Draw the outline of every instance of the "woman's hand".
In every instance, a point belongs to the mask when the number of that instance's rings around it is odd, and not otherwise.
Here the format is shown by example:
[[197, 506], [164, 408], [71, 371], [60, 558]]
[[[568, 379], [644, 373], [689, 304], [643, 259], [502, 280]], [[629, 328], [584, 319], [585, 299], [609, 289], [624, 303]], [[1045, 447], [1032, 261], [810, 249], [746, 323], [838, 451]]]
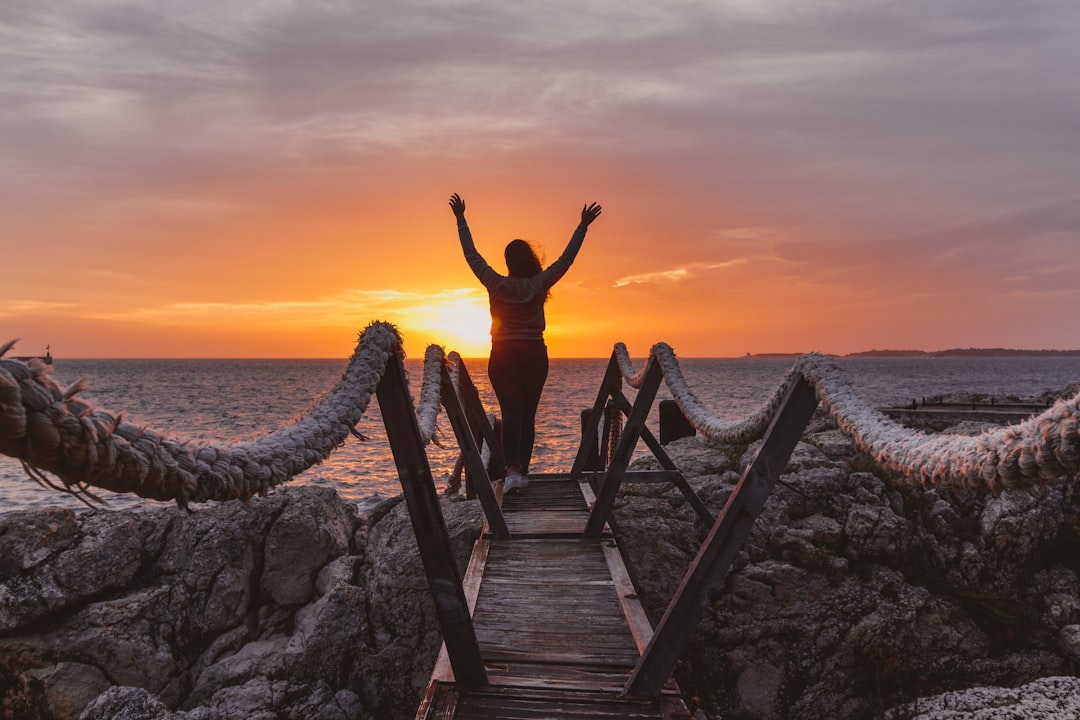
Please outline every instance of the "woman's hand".
[[460, 221], [464, 220], [465, 204], [461, 197], [456, 193], [451, 195], [449, 203], [450, 207], [456, 218]]
[[594, 202], [586, 206], [584, 206], [581, 215], [581, 225], [587, 227], [601, 214], [602, 210], [601, 206]]

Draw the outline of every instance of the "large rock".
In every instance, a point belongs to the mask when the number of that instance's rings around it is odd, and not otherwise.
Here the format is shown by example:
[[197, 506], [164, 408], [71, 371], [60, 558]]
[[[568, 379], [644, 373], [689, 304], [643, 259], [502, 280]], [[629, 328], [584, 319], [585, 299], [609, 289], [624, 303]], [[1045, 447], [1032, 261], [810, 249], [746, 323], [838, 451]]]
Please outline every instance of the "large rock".
[[98, 512], [85, 515], [79, 520], [71, 510], [50, 509], [42, 511], [9, 515], [0, 526], [0, 632], [22, 628], [49, 614], [80, 605], [88, 599], [125, 588], [151, 553], [155, 551], [153, 536], [154, 524], [135, 514]]
[[110, 686], [132, 686], [146, 690], [171, 709], [195, 698], [212, 697], [215, 677], [250, 680], [242, 673], [229, 676], [226, 670], [263, 643], [281, 643], [282, 650], [267, 667], [252, 667], [267, 673], [292, 674], [302, 682], [330, 677], [341, 687], [351, 665], [341, 647], [351, 643], [362, 648], [367, 598], [355, 583], [356, 570], [338, 575], [319, 593], [318, 574], [336, 558], [354, 558], [353, 535], [361, 518], [331, 490], [311, 488], [289, 489], [246, 506], [238, 502], [200, 509], [193, 514], [170, 508], [117, 512], [92, 512], [78, 516], [56, 509], [9, 516], [0, 524], [0, 542], [5, 550], [0, 579], [0, 617], [3, 621], [0, 685], [6, 707], [20, 709], [12, 716], [76, 718], [89, 701]]
[[[56, 509], [8, 516], [0, 522], [0, 620], [0, 718], [74, 719], [175, 720], [307, 718], [327, 720], [412, 717], [442, 642], [407, 510], [396, 498], [360, 514], [329, 489], [289, 488], [247, 505], [236, 502], [186, 512], [169, 508], [78, 515]], [[483, 521], [478, 502], [443, 501], [444, 516], [461, 572]]]
[[[958, 496], [945, 491], [926, 490], [878, 469], [818, 418], [813, 432], [800, 443], [729, 574], [724, 589], [710, 605], [676, 674], [685, 695], [697, 699], [707, 717], [801, 718], [874, 718], [890, 707], [921, 696], [980, 685], [1007, 686], [1067, 672], [1080, 651], [1080, 598], [1077, 594], [1077, 513], [1070, 486], [1059, 484], [1032, 492]], [[658, 620], [706, 531], [676, 489], [627, 484], [615, 509], [622, 545], [653, 621]], [[744, 469], [757, 449], [716, 446], [695, 437], [669, 443], [667, 450], [679, 466], [700, 466], [703, 451], [729, 455]], [[691, 483], [717, 512], [732, 490], [730, 474], [692, 479]]]
[[931, 698], [925, 698], [889, 711], [882, 716], [882, 720], [1013, 720], [1017, 719], [1046, 720], [1074, 720], [1080, 716], [1080, 677], [1046, 677], [1018, 687], [983, 687], [947, 693]]

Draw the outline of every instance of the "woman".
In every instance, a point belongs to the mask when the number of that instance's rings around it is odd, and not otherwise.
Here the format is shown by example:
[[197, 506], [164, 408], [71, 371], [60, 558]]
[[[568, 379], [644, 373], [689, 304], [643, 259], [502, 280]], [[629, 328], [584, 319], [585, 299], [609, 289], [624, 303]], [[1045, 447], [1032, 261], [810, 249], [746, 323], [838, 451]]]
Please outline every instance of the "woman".
[[544, 270], [532, 246], [524, 240], [515, 239], [506, 246], [504, 254], [509, 275], [504, 276], [495, 271], [477, 251], [464, 216], [465, 203], [457, 193], [451, 196], [449, 204], [457, 220], [460, 241], [465, 258], [473, 272], [489, 293], [492, 346], [488, 368], [489, 378], [500, 405], [503, 448], [506, 460], [505, 491], [527, 487], [527, 477], [535, 436], [535, 417], [548, 372], [548, 357], [543, 335], [546, 326], [544, 308], [550, 289], [569, 269], [582, 245], [588, 226], [601, 214], [601, 206], [593, 203], [583, 207], [580, 223], [562, 255]]

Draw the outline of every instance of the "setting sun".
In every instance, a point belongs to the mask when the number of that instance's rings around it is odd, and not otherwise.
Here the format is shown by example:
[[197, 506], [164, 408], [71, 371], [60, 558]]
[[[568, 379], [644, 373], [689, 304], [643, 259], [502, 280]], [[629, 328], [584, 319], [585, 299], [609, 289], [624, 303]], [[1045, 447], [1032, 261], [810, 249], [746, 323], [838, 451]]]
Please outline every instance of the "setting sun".
[[464, 357], [486, 356], [490, 345], [490, 335], [491, 319], [486, 296], [481, 290], [461, 290], [455, 295], [435, 300], [424, 306], [415, 308], [415, 314], [403, 322], [403, 329], [406, 333], [411, 330], [430, 336], [448, 351], [456, 351]]

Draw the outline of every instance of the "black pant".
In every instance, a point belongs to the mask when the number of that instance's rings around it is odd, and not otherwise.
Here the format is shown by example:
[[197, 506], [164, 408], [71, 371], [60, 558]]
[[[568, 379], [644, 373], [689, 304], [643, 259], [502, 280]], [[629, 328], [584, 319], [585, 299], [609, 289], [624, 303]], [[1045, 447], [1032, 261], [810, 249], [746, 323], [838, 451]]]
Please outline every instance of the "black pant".
[[499, 401], [502, 420], [502, 442], [507, 466], [518, 465], [522, 473], [528, 473], [535, 437], [535, 419], [543, 388], [546, 381], [549, 366], [546, 346], [542, 340], [502, 340], [493, 342], [488, 367], [488, 374], [493, 389]]

